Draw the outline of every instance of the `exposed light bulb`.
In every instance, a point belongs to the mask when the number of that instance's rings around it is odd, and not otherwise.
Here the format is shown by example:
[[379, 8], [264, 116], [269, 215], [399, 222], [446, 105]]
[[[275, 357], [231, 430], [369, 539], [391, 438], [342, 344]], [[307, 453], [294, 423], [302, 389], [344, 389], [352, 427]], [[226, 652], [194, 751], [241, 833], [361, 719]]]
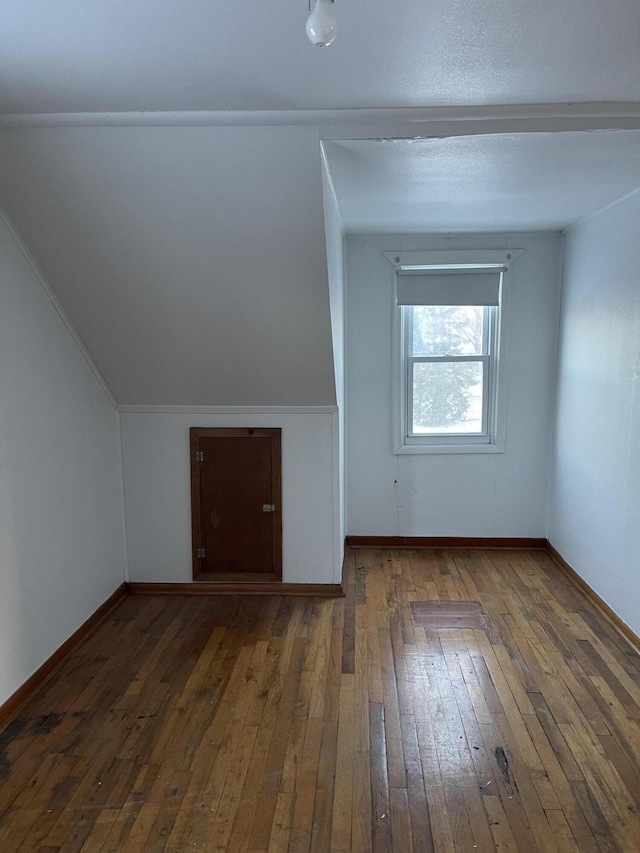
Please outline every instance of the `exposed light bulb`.
[[333, 13], [333, 4], [336, 0], [315, 0], [315, 4], [306, 24], [306, 34], [312, 44], [319, 47], [325, 47], [331, 45], [335, 39], [337, 32], [337, 22]]

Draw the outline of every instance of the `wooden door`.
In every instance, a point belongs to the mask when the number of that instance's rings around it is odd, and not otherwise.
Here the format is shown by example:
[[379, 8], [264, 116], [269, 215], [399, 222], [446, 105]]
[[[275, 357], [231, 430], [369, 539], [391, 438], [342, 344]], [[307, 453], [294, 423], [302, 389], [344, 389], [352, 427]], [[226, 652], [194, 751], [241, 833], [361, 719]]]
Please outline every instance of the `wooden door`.
[[190, 433], [192, 494], [193, 578], [200, 581], [278, 581], [282, 580], [281, 489], [281, 429], [237, 428], [231, 429], [191, 428]]

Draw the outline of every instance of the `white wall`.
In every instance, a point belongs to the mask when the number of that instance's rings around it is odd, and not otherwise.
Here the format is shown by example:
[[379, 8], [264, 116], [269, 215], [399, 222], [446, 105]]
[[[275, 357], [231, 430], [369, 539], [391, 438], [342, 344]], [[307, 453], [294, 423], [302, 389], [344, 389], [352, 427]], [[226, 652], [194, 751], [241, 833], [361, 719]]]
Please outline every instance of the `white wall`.
[[43, 287], [11, 229], [0, 219], [0, 701], [5, 701], [61, 645], [124, 580], [125, 563], [118, 414]]
[[337, 448], [338, 468], [338, 504], [339, 516], [337, 520], [338, 533], [336, 562], [342, 564], [344, 552], [345, 518], [345, 348], [344, 321], [345, 314], [344, 285], [344, 234], [337, 199], [323, 150], [323, 188], [326, 244], [334, 370], [336, 397], [338, 409], [338, 426], [335, 442]]
[[[561, 239], [559, 234], [535, 233], [506, 235], [352, 236], [346, 238], [347, 410], [347, 534], [352, 535], [541, 537], [546, 535], [545, 512], [558, 316]], [[506, 451], [500, 454], [393, 455], [392, 442], [392, 268], [382, 252], [436, 249], [472, 249], [477, 248], [524, 248], [524, 253], [512, 267], [507, 390]]]
[[548, 523], [550, 541], [568, 562], [635, 632], [640, 634], [640, 243], [640, 192], [578, 225], [566, 235], [558, 375], [557, 411]]
[[334, 583], [340, 580], [340, 566], [336, 564], [337, 462], [334, 458], [335, 407], [293, 410], [243, 409], [219, 411], [204, 408], [187, 411], [122, 411], [121, 417], [127, 537], [130, 579], [139, 582], [187, 582], [192, 580], [189, 427], [282, 427], [283, 581], [293, 583]]

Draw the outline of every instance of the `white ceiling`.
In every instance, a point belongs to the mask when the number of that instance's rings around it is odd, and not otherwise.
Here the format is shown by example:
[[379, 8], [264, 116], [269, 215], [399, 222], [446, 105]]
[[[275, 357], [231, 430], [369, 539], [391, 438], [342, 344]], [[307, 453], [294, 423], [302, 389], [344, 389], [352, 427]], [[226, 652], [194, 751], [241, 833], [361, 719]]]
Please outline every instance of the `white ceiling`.
[[4, 0], [0, 14], [0, 113], [87, 111], [240, 110], [341, 108], [597, 101], [640, 101], [640, 4], [635, 0], [511, 0], [336, 0], [339, 36], [328, 51], [311, 47], [303, 33], [309, 0], [56, 0]]
[[[335, 401], [322, 202], [320, 138], [409, 135], [470, 137], [406, 143], [339, 142], [327, 146], [343, 218], [353, 230], [466, 230], [556, 228], [640, 184], [637, 134], [520, 135], [520, 131], [640, 126], [640, 98], [640, 2], [634, 0], [342, 0], [335, 2], [340, 34], [332, 48], [320, 50], [309, 45], [304, 32], [307, 0], [7, 0], [0, 10], [0, 200], [121, 404], [226, 405], [323, 405]], [[28, 117], [33, 113], [92, 113], [85, 116]], [[499, 130], [504, 136], [474, 136]], [[199, 118], [185, 111], [208, 111]]]
[[335, 403], [318, 137], [310, 128], [153, 128], [32, 128], [0, 131], [0, 199], [120, 404], [187, 405], [319, 405]]
[[325, 150], [344, 225], [347, 231], [372, 233], [442, 231], [562, 230], [640, 186], [640, 131], [510, 134], [417, 140], [357, 140], [324, 142]]

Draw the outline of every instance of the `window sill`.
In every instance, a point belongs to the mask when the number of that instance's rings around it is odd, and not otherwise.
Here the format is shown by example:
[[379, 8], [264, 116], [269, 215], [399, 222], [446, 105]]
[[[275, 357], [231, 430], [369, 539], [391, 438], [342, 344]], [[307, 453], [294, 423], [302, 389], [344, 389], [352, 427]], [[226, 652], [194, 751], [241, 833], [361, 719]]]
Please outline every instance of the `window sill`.
[[504, 444], [446, 444], [402, 445], [394, 450], [394, 455], [416, 455], [439, 454], [489, 454], [504, 453], [505, 449]]

